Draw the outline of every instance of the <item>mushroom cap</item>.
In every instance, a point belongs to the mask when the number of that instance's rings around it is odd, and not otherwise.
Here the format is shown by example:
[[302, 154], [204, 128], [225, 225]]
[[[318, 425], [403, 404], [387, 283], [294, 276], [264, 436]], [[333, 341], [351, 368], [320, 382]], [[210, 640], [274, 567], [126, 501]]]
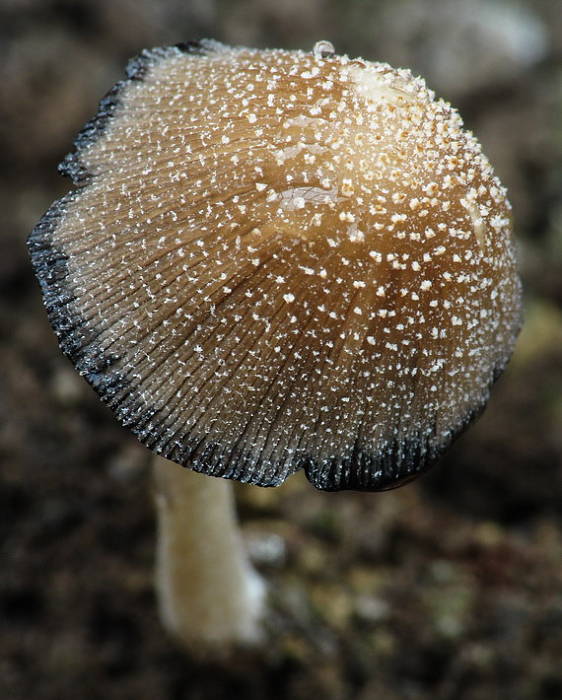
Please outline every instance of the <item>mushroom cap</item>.
[[300, 468], [319, 489], [379, 490], [397, 486], [425, 469], [485, 405], [491, 386], [508, 361], [520, 324], [521, 293], [511, 234], [510, 204], [476, 138], [463, 129], [459, 114], [408, 71], [333, 54], [327, 41], [311, 52], [233, 48], [208, 40], [144, 52], [127, 67], [127, 77], [106, 96], [96, 117], [85, 126], [60, 168], [77, 187], [50, 208], [29, 237], [29, 246], [48, 312], [63, 351], [125, 426], [153, 451], [196, 471], [265, 486], [277, 485]]

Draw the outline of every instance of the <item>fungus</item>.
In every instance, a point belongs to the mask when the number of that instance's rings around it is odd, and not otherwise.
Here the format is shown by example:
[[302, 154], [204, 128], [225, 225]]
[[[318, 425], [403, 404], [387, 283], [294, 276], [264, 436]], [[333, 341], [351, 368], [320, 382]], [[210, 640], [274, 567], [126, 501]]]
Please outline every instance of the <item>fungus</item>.
[[211, 643], [258, 639], [264, 586], [243, 555], [226, 481], [192, 473], [274, 487], [300, 469], [319, 490], [383, 490], [406, 482], [427, 468], [485, 405], [492, 384], [509, 359], [520, 324], [520, 290], [511, 235], [511, 216], [506, 194], [474, 136], [463, 129], [459, 114], [406, 70], [337, 55], [329, 42], [319, 42], [312, 52], [234, 48], [207, 40], [144, 52], [127, 66], [127, 77], [106, 96], [96, 117], [84, 127], [60, 169], [77, 187], [50, 208], [29, 237], [29, 248], [50, 318], [63, 351], [113, 411], [117, 419], [155, 453], [160, 533], [157, 578], [164, 624], [188, 644], [198, 639]]

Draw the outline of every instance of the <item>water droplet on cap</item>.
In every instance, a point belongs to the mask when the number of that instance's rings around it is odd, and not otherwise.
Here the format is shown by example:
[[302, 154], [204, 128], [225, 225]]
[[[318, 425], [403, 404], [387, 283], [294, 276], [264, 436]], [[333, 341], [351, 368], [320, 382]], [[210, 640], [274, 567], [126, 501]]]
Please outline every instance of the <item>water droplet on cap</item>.
[[330, 41], [324, 40], [316, 42], [313, 48], [313, 53], [314, 57], [322, 59], [332, 57], [335, 53], [335, 49], [333, 45]]

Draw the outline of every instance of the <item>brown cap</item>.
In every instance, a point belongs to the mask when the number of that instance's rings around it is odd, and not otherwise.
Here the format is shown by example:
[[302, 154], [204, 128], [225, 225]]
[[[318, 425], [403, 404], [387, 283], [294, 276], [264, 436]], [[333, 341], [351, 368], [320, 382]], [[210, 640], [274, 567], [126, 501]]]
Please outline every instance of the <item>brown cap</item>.
[[276, 485], [302, 467], [316, 488], [384, 490], [412, 477], [435, 459], [487, 401], [490, 387], [509, 359], [520, 323], [520, 286], [515, 269], [509, 202], [474, 136], [462, 129], [461, 117], [408, 71], [333, 54], [329, 42], [320, 42], [313, 52], [252, 50], [207, 42], [146, 51], [128, 66], [128, 78], [106, 96], [95, 119], [86, 125], [60, 169], [78, 186], [49, 210], [30, 237], [29, 246], [51, 320], [63, 350], [121, 421], [154, 451], [198, 471], [261, 485]]

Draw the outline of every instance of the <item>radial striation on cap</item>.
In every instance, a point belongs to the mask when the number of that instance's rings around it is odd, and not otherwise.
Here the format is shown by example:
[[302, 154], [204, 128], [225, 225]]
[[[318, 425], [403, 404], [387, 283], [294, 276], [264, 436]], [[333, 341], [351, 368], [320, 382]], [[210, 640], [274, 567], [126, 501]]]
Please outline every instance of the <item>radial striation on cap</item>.
[[317, 488], [375, 490], [394, 487], [425, 469], [484, 406], [491, 386], [511, 354], [520, 323], [520, 295], [506, 194], [474, 137], [463, 129], [459, 114], [407, 71], [321, 51], [249, 50], [206, 41], [144, 52], [128, 66], [128, 77], [103, 99], [98, 115], [83, 129], [61, 167], [77, 187], [51, 207], [31, 235], [29, 246], [51, 321], [62, 348], [119, 419], [152, 450], [197, 471], [266, 486], [277, 485], [300, 468]]

